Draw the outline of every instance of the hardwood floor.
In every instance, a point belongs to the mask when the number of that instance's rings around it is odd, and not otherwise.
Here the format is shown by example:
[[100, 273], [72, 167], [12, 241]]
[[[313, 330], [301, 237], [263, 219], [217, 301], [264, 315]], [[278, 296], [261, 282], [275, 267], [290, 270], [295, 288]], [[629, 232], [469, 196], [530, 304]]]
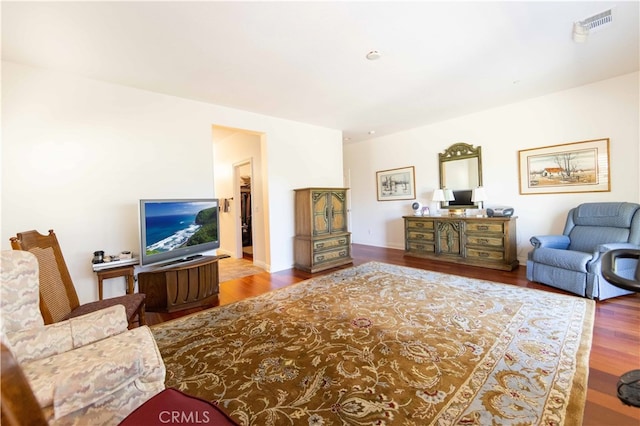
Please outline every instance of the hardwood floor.
[[[640, 369], [640, 293], [611, 299], [597, 303], [591, 354], [587, 400], [583, 425], [640, 426], [640, 408], [626, 406], [619, 401], [616, 395], [616, 385], [620, 375], [630, 370]], [[565, 292], [526, 280], [524, 265], [511, 272], [494, 270], [409, 257], [405, 257], [402, 250], [390, 249], [354, 244], [352, 252], [355, 266], [372, 260], [459, 275], [559, 293]], [[314, 274], [292, 269], [270, 274], [266, 272], [222, 283], [220, 287], [219, 305], [223, 305], [287, 286], [334, 270]], [[202, 310], [196, 309], [172, 313], [147, 312], [147, 323], [152, 325]]]

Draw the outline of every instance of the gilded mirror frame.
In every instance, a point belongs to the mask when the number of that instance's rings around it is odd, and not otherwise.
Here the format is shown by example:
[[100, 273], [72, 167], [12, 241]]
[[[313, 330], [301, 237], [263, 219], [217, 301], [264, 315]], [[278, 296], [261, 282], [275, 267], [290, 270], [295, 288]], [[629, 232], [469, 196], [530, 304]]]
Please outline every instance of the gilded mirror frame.
[[[482, 171], [482, 161], [481, 146], [475, 147], [470, 144], [460, 142], [452, 145], [443, 152], [438, 154], [439, 166], [440, 188], [445, 189], [470, 190], [483, 186]], [[477, 162], [477, 182], [469, 183], [470, 188], [451, 188], [447, 186], [446, 177], [446, 165], [451, 162], [465, 160], [473, 160], [474, 158]], [[465, 205], [448, 206], [441, 202], [441, 207], [445, 209], [453, 208], [457, 209], [476, 208], [475, 204], [472, 202]], [[468, 181], [471, 182], [471, 176]]]

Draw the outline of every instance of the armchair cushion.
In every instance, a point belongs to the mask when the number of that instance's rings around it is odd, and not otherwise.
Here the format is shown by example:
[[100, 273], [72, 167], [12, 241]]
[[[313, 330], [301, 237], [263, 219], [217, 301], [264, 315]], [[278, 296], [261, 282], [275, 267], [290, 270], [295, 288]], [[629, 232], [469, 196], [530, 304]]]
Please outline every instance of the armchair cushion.
[[56, 420], [80, 409], [97, 403], [123, 388], [132, 384], [142, 373], [142, 368], [140, 359], [129, 354], [123, 357], [115, 358], [105, 362], [97, 364], [94, 360], [88, 359], [86, 365], [81, 366], [80, 370], [74, 369], [70, 376], [65, 378], [66, 380], [55, 383], [53, 387], [53, 406]]
[[0, 283], [0, 310], [2, 314], [0, 325], [2, 333], [20, 330], [26, 328], [43, 326], [44, 322], [39, 309], [39, 288], [38, 284], [39, 272], [37, 257], [28, 252], [22, 252], [16, 253], [10, 250], [3, 250], [1, 254]]
[[637, 205], [630, 203], [614, 203], [585, 203], [576, 207], [574, 212], [573, 219], [575, 225], [584, 226], [610, 227], [629, 228], [631, 224], [634, 215], [637, 209]]
[[128, 328], [128, 323], [124, 305], [115, 305], [113, 306], [77, 317], [71, 318], [68, 321], [73, 342], [73, 347], [76, 348], [125, 332]]
[[620, 243], [627, 242], [629, 237], [629, 232], [628, 228], [623, 228], [587, 226], [576, 226], [571, 232], [569, 237], [570, 241], [569, 250], [579, 251], [592, 253], [597, 250], [599, 245], [607, 243]]
[[18, 362], [22, 363], [48, 357], [65, 352], [126, 331], [128, 326], [124, 306], [117, 305], [109, 308], [65, 321], [33, 328], [27, 328], [14, 332], [5, 334], [6, 344], [10, 347]]
[[41, 407], [53, 406], [54, 416], [57, 419], [84, 407], [100, 403], [111, 395], [126, 387], [131, 386], [156, 393], [164, 388], [165, 368], [154, 340], [149, 328], [144, 326], [93, 343], [76, 349], [49, 357], [21, 364], [27, 378]]
[[125, 310], [125, 318], [131, 318], [137, 310], [141, 304], [145, 302], [146, 294], [135, 293], [133, 294], [129, 294], [122, 296], [91, 302], [81, 305], [74, 309], [63, 318], [68, 319], [78, 317], [95, 311], [104, 309], [116, 305], [123, 306]]
[[593, 259], [593, 254], [578, 251], [562, 250], [551, 248], [541, 248], [534, 251], [532, 255], [532, 259], [533, 261], [560, 268], [569, 270], [587, 272], [587, 263]]
[[531, 237], [530, 241], [533, 246], [537, 248], [545, 248], [566, 249], [569, 247], [570, 241], [568, 237], [564, 235], [544, 235], [540, 236], [535, 236]]

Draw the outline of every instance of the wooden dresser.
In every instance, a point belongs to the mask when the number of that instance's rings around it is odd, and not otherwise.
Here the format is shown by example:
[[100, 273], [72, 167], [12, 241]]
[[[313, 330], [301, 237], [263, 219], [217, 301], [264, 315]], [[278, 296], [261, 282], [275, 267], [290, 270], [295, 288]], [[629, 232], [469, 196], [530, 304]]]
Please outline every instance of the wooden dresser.
[[405, 226], [405, 255], [421, 257], [456, 263], [459, 263], [509, 271], [518, 266], [516, 239], [516, 217], [477, 217], [455, 216], [404, 216]]
[[295, 190], [295, 227], [294, 254], [295, 268], [313, 273], [327, 269], [347, 264], [352, 263], [350, 233], [347, 228], [346, 188], [304, 188]]

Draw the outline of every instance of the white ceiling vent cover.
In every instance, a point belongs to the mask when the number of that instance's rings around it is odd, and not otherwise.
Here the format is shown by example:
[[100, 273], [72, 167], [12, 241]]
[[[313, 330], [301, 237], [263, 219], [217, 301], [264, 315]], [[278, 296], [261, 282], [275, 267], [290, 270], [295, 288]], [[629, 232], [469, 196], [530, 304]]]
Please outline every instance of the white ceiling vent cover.
[[592, 33], [607, 27], [612, 23], [613, 17], [613, 11], [614, 10], [610, 9], [592, 16], [580, 21], [580, 24], [585, 28], [591, 33]]

